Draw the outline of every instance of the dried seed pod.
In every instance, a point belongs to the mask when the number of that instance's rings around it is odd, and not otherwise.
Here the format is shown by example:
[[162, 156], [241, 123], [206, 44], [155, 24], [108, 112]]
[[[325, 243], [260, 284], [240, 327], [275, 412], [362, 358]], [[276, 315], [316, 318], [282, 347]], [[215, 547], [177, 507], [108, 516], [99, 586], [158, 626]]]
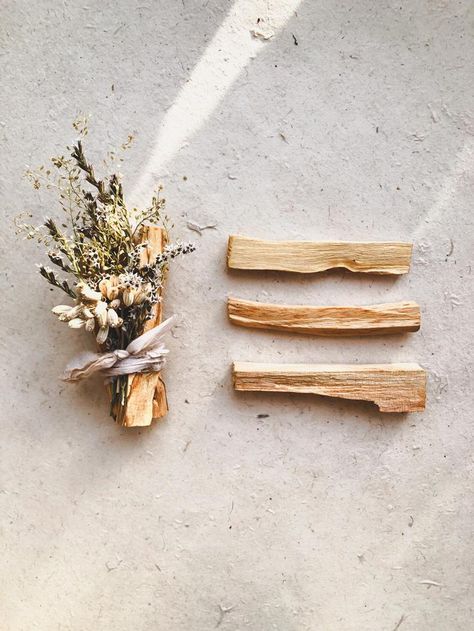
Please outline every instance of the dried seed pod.
[[102, 302], [98, 302], [94, 310], [95, 317], [97, 320], [100, 327], [105, 327], [107, 324], [107, 306], [105, 302], [101, 301]]
[[146, 300], [147, 296], [147, 295], [141, 288], [136, 294], [134, 298], [134, 304], [138, 304], [137, 305], [142, 303]]
[[82, 305], [78, 305], [74, 307], [70, 307], [68, 311], [64, 312], [59, 315], [59, 320], [62, 321], [66, 321], [68, 322], [80, 316], [82, 312]]
[[107, 290], [107, 298], [112, 301], [113, 300], [117, 299], [119, 295], [119, 288], [110, 284], [109, 283]]
[[90, 286], [85, 283], [81, 281], [76, 286], [76, 292], [81, 299], [86, 302], [97, 302], [102, 300], [102, 294], [93, 290]]
[[74, 318], [68, 322], [68, 326], [71, 328], [77, 329], [81, 328], [85, 325], [85, 321], [83, 319], [79, 318]]
[[108, 309], [107, 314], [107, 321], [108, 323], [111, 328], [117, 328], [119, 324], [119, 319], [118, 315], [114, 309]]
[[108, 279], [102, 279], [99, 283], [98, 287], [103, 297], [106, 298], [107, 296], [108, 287], [111, 286], [110, 280]]
[[85, 326], [86, 331], [90, 332], [94, 332], [95, 328], [95, 319], [93, 316], [92, 318], [87, 320]]
[[56, 315], [60, 315], [69, 312], [73, 307], [69, 305], [57, 305], [52, 309], [52, 313]]
[[126, 306], [130, 306], [133, 304], [135, 295], [136, 294], [136, 290], [128, 287], [124, 289], [122, 298], [125, 305]]
[[109, 327], [108, 325], [106, 326], [100, 327], [98, 332], [96, 338], [98, 344], [102, 344], [106, 341], [109, 331]]
[[116, 298], [109, 303], [109, 307], [115, 310], [119, 308], [121, 306], [121, 302], [120, 299]]
[[87, 319], [94, 318], [94, 315], [91, 310], [87, 307], [83, 307], [82, 311], [82, 315]]

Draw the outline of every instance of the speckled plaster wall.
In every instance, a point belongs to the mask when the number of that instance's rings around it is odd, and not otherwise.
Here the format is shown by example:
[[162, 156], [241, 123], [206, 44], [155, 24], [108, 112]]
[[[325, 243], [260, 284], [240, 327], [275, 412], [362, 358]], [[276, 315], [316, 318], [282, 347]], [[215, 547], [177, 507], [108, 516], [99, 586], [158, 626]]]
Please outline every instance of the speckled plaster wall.
[[[182, 0], [174, 2], [120, 0], [115, 2], [3, 0], [1, 8], [0, 187], [2, 208], [0, 284], [1, 316], [0, 615], [2, 631], [188, 630], [373, 631], [466, 631], [473, 626], [472, 268], [473, 226], [472, 7], [468, 1], [362, 2]], [[101, 383], [66, 386], [56, 379], [67, 360], [85, 344], [85, 337], [58, 324], [48, 310], [60, 298], [39, 281], [34, 269], [41, 252], [14, 238], [11, 219], [24, 208], [41, 216], [54, 211], [44, 193], [32, 191], [20, 178], [23, 170], [58, 152], [72, 138], [70, 123], [78, 110], [92, 113], [90, 148], [94, 157], [135, 131], [137, 140], [122, 171], [131, 203], [145, 203], [155, 182], [163, 182], [177, 234], [194, 239], [199, 250], [172, 269], [165, 310], [179, 315], [166, 374], [171, 410], [166, 420], [148, 430], [125, 431], [111, 423]], [[230, 365], [232, 360], [347, 362], [419, 361], [429, 372], [427, 410], [413, 415], [381, 415], [373, 405], [303, 396], [236, 395], [231, 388]], [[281, 275], [225, 272], [226, 239], [230, 232], [271, 238], [358, 239], [411, 239], [415, 244], [412, 272], [397, 280], [335, 272], [304, 279]], [[229, 293], [243, 298], [318, 304], [362, 304], [414, 298], [422, 307], [423, 321], [419, 334], [376, 339], [308, 339], [233, 328], [226, 322], [225, 299]], [[217, 224], [200, 235], [187, 229], [188, 221]]]

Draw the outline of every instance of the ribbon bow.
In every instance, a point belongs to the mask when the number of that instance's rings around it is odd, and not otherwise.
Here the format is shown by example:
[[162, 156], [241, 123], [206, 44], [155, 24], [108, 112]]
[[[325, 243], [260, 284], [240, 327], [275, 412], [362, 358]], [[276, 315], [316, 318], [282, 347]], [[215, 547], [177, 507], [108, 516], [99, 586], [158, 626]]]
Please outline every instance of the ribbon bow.
[[66, 366], [62, 379], [67, 382], [76, 382], [89, 377], [95, 373], [99, 372], [107, 378], [128, 374], [148, 372], [159, 372], [165, 364], [165, 357], [169, 353], [164, 344], [164, 336], [171, 328], [175, 320], [174, 315], [159, 325], [142, 334], [131, 342], [126, 348], [104, 353], [82, 352]]

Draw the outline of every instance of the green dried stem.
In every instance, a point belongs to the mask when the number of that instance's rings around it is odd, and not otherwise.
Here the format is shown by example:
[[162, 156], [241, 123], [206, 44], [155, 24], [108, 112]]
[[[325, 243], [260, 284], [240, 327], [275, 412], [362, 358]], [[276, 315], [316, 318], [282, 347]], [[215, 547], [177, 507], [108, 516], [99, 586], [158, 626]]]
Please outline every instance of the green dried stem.
[[39, 269], [40, 275], [46, 279], [50, 284], [56, 287], [61, 289], [72, 298], [75, 299], [77, 294], [75, 292], [70, 286], [66, 279], [61, 279], [51, 270], [40, 264]]

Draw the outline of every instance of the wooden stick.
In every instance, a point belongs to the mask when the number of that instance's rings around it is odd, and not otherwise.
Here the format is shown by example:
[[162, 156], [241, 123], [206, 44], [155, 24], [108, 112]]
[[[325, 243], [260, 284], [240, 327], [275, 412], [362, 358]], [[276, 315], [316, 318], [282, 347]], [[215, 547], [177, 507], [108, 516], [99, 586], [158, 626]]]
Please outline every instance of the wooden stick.
[[[122, 425], [128, 427], [149, 426], [153, 419], [162, 418], [168, 412], [168, 408], [165, 385], [159, 373], [153, 373], [129, 375], [128, 380], [128, 393], [125, 411], [122, 417]], [[144, 248], [141, 254], [140, 264], [144, 265], [154, 262], [158, 254], [162, 252], [167, 240], [167, 234], [164, 229], [156, 226], [143, 226], [140, 237], [140, 242], [148, 241], [148, 247]], [[145, 325], [145, 332], [160, 323], [162, 319], [162, 304], [160, 301], [155, 307], [155, 317]]]
[[266, 241], [233, 235], [229, 237], [228, 248], [228, 267], [235, 269], [260, 270], [272, 270], [303, 273], [321, 272], [333, 268], [345, 268], [354, 272], [385, 274], [406, 274], [409, 270], [412, 248], [411, 243], [385, 242], [359, 243], [344, 242], [276, 241]]
[[255, 302], [229, 297], [228, 302], [228, 316], [231, 321], [240, 326], [284, 331], [322, 336], [376, 335], [417, 331], [420, 327], [420, 307], [414, 302], [406, 302], [383, 304], [368, 306], [326, 306], [280, 305]]
[[421, 411], [425, 408], [426, 388], [426, 373], [419, 365], [411, 363], [403, 364], [355, 365], [291, 364], [267, 364], [236, 362], [233, 366], [234, 388], [240, 391], [256, 391], [309, 393], [340, 398], [372, 401], [378, 406], [381, 412], [410, 412]]

